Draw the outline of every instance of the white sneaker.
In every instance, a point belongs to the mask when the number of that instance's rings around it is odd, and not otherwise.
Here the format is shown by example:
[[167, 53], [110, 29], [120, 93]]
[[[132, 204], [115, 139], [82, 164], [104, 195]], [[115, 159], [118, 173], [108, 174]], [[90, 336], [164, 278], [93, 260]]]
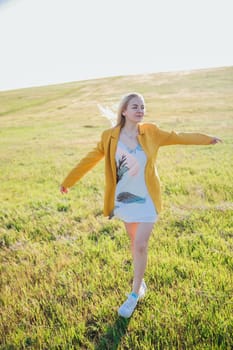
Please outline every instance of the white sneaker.
[[143, 298], [145, 296], [147, 289], [146, 283], [145, 283], [144, 279], [143, 279], [140, 287], [138, 295], [139, 295], [139, 299]]
[[[145, 283], [144, 279], [143, 279], [140, 287], [138, 295], [139, 295], [139, 299], [143, 298], [145, 296], [147, 289], [146, 283]], [[126, 295], [128, 295], [127, 293]]]
[[135, 297], [130, 294], [129, 294], [128, 298], [121, 306], [118, 310], [118, 313], [121, 317], [128, 318], [131, 316], [137, 304], [139, 297]]

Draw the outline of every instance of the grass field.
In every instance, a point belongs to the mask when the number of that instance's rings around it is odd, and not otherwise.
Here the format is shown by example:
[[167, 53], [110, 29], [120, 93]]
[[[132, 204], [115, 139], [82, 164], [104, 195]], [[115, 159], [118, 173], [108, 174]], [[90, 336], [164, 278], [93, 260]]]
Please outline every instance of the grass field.
[[[0, 256], [1, 260], [0, 301], [0, 349], [8, 350], [21, 349], [81, 349], [106, 350], [122, 349], [139, 350], [158, 349], [163, 350], [178, 349], [233, 349], [233, 117], [233, 67], [185, 72], [119, 77], [76, 82], [67, 84], [10, 91], [0, 93]], [[116, 106], [122, 95], [130, 91], [138, 91], [144, 95], [147, 106], [145, 121], [154, 122], [164, 129], [169, 130], [202, 132], [220, 137], [224, 143], [214, 146], [179, 146], [165, 147], [160, 150], [158, 165], [163, 190], [163, 210], [150, 240], [148, 266], [145, 277], [148, 288], [147, 296], [138, 306], [130, 320], [124, 320], [118, 317], [117, 310], [129, 291], [133, 272], [128, 238], [120, 221], [107, 219], [102, 216], [104, 180], [102, 161], [63, 197], [58, 190], [61, 181], [84, 154], [94, 146], [103, 130], [109, 127], [108, 121], [100, 115], [97, 104]]]

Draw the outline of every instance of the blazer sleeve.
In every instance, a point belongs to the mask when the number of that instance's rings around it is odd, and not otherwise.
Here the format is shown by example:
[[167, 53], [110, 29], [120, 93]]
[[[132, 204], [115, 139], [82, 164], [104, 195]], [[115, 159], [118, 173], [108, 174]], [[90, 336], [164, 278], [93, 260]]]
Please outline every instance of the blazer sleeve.
[[90, 170], [104, 157], [104, 155], [103, 138], [100, 139], [102, 140], [98, 142], [95, 148], [91, 151], [83, 158], [80, 161], [71, 171], [64, 180], [61, 185], [62, 186], [66, 188], [70, 188], [71, 187], [78, 181]]
[[157, 127], [157, 131], [156, 136], [158, 138], [159, 146], [178, 145], [178, 144], [183, 145], [206, 145], [210, 144], [213, 139], [213, 137], [211, 136], [199, 133], [176, 132], [174, 131], [168, 132], [163, 130]]

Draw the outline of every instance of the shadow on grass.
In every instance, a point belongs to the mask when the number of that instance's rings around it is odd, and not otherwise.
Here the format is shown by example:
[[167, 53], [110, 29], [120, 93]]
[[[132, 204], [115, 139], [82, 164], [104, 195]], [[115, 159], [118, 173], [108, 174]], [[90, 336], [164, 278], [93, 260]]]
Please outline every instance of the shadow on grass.
[[126, 319], [119, 317], [118, 316], [114, 323], [107, 328], [106, 332], [101, 335], [97, 345], [96, 343], [94, 350], [117, 350], [122, 338], [126, 334], [130, 320], [131, 319]]

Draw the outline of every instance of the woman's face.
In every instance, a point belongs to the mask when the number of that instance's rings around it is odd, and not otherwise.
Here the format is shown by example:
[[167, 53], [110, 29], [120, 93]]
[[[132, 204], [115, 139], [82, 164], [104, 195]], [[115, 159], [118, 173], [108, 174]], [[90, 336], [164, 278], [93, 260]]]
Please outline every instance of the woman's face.
[[137, 123], [141, 121], [142, 121], [143, 118], [145, 113], [145, 107], [143, 99], [142, 99], [139, 97], [133, 97], [129, 102], [127, 107], [123, 112], [124, 117], [125, 115], [126, 120]]

